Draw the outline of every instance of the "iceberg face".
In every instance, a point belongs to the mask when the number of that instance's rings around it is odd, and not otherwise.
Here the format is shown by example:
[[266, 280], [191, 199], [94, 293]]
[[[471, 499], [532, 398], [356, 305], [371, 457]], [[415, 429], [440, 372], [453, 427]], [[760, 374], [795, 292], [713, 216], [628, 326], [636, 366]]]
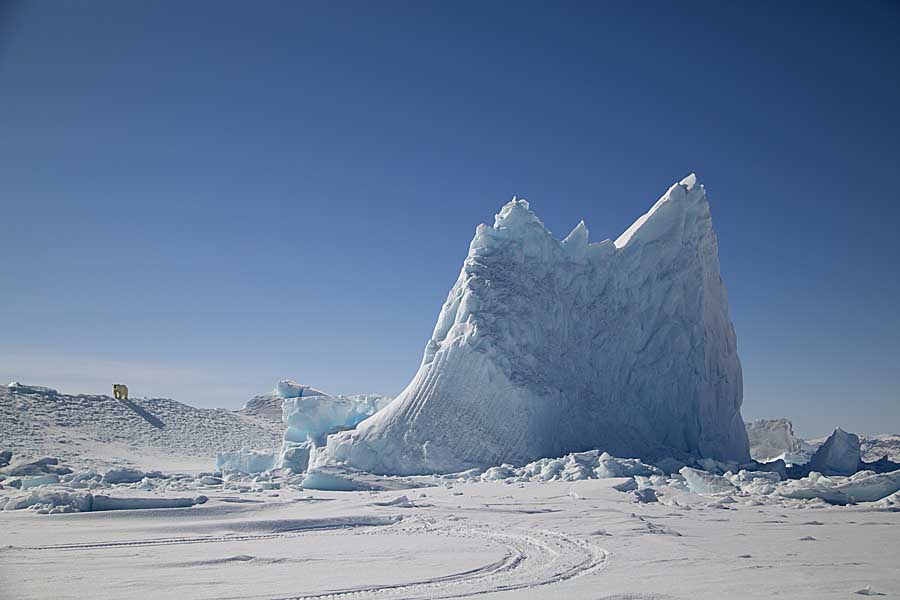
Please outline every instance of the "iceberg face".
[[284, 437], [285, 442], [300, 443], [308, 440], [318, 445], [324, 444], [326, 434], [353, 428], [359, 423], [382, 409], [390, 402], [390, 398], [374, 394], [349, 396], [302, 396], [285, 399], [282, 406], [283, 420], [287, 427]]
[[826, 441], [815, 453], [807, 465], [808, 470], [817, 472], [827, 475], [853, 475], [859, 467], [861, 454], [860, 447], [860, 441], [857, 435], [845, 431], [840, 428], [836, 428]]
[[582, 222], [561, 243], [552, 236], [524, 200], [513, 200], [502, 208], [492, 227], [479, 225], [460, 274], [441, 311], [417, 374], [396, 400], [353, 430], [329, 436], [323, 460], [382, 474], [448, 473], [509, 463], [516, 464], [598, 447], [618, 456], [709, 458], [740, 463], [749, 461], [747, 434], [741, 417], [742, 378], [734, 331], [728, 317], [726, 293], [719, 274], [717, 243], [704, 190], [693, 175], [673, 186], [650, 210], [616, 240], [589, 244], [587, 229]]
[[787, 419], [762, 419], [745, 423], [750, 445], [750, 454], [753, 459], [762, 462], [770, 462], [775, 460], [782, 459], [787, 463], [795, 465], [807, 463], [815, 449], [803, 440], [795, 436], [791, 421]]

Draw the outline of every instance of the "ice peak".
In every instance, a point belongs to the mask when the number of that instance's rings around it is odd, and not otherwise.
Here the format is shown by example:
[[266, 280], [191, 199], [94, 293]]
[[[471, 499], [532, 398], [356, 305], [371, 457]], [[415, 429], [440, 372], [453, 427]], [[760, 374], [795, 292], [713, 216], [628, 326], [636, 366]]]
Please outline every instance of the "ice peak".
[[703, 185], [698, 183], [697, 174], [691, 173], [679, 182], [671, 186], [665, 194], [653, 205], [649, 211], [640, 217], [621, 235], [615, 241], [615, 247], [620, 250], [634, 240], [653, 241], [674, 227], [680, 227], [686, 219], [708, 218], [708, 206]]
[[495, 216], [494, 229], [517, 229], [523, 226], [534, 223], [544, 226], [540, 220], [530, 209], [528, 201], [524, 199], [517, 199], [514, 195], [513, 199], [502, 207], [499, 213]]
[[561, 243], [563, 248], [572, 255], [576, 257], [582, 256], [585, 252], [587, 248], [589, 239], [589, 232], [583, 220], [581, 220]]
[[683, 186], [688, 193], [693, 190], [697, 183], [697, 178], [696, 174], [692, 172], [678, 183]]
[[524, 198], [519, 199], [514, 195], [511, 201], [507, 203], [508, 204], [504, 206], [513, 205], [520, 205], [526, 209], [526, 210], [530, 210], [530, 205], [528, 201]]

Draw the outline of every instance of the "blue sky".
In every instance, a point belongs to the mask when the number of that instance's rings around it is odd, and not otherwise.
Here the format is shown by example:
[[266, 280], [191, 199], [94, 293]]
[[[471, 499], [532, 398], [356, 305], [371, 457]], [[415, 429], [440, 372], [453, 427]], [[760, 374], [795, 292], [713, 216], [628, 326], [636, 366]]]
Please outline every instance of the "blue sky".
[[900, 298], [897, 173], [900, 162], [900, 5], [891, 2], [727, 3], [259, 2], [6, 2], [0, 15], [0, 376], [77, 392], [108, 392], [111, 381], [127, 381], [135, 395], [165, 395], [197, 405], [234, 407], [286, 377], [338, 393], [399, 392], [414, 374], [443, 299], [457, 275], [474, 230], [513, 195], [525, 196], [548, 227], [561, 237], [584, 218], [594, 241], [617, 236], [675, 181], [695, 170], [708, 188], [744, 371], [746, 418], [788, 416], [803, 435], [825, 434], [836, 424], [862, 433], [900, 431]]

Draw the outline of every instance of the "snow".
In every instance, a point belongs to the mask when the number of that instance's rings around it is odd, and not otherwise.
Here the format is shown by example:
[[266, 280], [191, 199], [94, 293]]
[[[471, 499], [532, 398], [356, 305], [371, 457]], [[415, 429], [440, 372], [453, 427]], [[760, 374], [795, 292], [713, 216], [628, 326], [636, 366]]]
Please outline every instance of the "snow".
[[743, 463], [750, 459], [746, 432], [740, 414], [742, 395], [741, 369], [719, 269], [716, 239], [703, 186], [692, 175], [673, 187], [615, 242], [588, 243], [587, 229], [580, 223], [562, 243], [554, 239], [524, 200], [512, 200], [497, 214], [493, 227], [479, 225], [458, 279], [445, 302], [417, 373], [398, 399], [351, 431], [328, 436], [326, 454], [329, 461], [379, 473], [408, 474], [461, 471], [473, 467], [487, 468], [504, 463], [518, 464], [596, 447], [617, 455], [654, 460], [669, 456], [683, 461], [701, 457]]
[[196, 408], [170, 399], [131, 398], [133, 403], [163, 423], [163, 428], [156, 427], [129, 407], [109, 396], [64, 394], [46, 387], [30, 385], [20, 385], [14, 388], [0, 387], [0, 445], [20, 456], [60, 458], [71, 467], [98, 468], [102, 469], [128, 467], [144, 470], [151, 469], [198, 471], [210, 469], [217, 453], [246, 447], [273, 450], [280, 446], [284, 428], [281, 422], [228, 410]]
[[[495, 482], [454, 483], [401, 491], [316, 492], [285, 486], [276, 491], [241, 492], [221, 486], [202, 492], [207, 502], [186, 507], [37, 515], [38, 510], [0, 511], [2, 596], [22, 600], [54, 599], [185, 598], [208, 600], [220, 598], [309, 598], [346, 597], [375, 599], [472, 597], [502, 599], [604, 598], [608, 600], [716, 599], [728, 596], [751, 600], [779, 597], [809, 599], [851, 597], [858, 589], [892, 596], [900, 587], [895, 552], [900, 513], [863, 506], [838, 507], [787, 498], [757, 505], [738, 494], [674, 505], [674, 494], [660, 488], [623, 492], [615, 489], [624, 479], [592, 479], [576, 481], [524, 482], [506, 485]], [[96, 496], [140, 499], [152, 496], [123, 486]], [[198, 493], [163, 494], [182, 503], [199, 500]]]
[[836, 428], [823, 445], [819, 447], [807, 465], [808, 469], [828, 475], [851, 475], [857, 472], [861, 459], [859, 438], [854, 434], [846, 432], [840, 428]]
[[872, 503], [873, 508], [891, 510], [900, 512], [900, 491], [899, 491]]

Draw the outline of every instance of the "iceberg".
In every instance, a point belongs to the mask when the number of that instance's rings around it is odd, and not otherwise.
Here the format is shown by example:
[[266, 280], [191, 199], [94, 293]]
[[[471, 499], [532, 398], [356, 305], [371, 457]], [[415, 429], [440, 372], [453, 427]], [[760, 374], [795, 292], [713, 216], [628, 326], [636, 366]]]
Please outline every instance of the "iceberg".
[[674, 186], [616, 240], [591, 243], [583, 221], [562, 242], [554, 238], [524, 200], [512, 199], [496, 216], [493, 226], [479, 225], [461, 271], [442, 308], [416, 375], [396, 400], [352, 430], [328, 436], [323, 460], [376, 473], [404, 475], [455, 472], [504, 464], [519, 464], [594, 448], [651, 461], [667, 457], [691, 460], [704, 457], [737, 464], [750, 462], [747, 433], [741, 416], [742, 374], [719, 266], [717, 241], [704, 188], [692, 174]]
[[809, 471], [815, 471], [827, 475], [851, 475], [857, 472], [861, 461], [860, 440], [856, 434], [849, 433], [838, 427], [833, 432], [826, 441], [815, 453], [806, 466]]
[[765, 463], [783, 459], [787, 464], [798, 465], [808, 462], [815, 450], [813, 446], [798, 437], [794, 434], [792, 422], [787, 419], [760, 419], [746, 423], [746, 425], [750, 446], [750, 454], [753, 459]]

